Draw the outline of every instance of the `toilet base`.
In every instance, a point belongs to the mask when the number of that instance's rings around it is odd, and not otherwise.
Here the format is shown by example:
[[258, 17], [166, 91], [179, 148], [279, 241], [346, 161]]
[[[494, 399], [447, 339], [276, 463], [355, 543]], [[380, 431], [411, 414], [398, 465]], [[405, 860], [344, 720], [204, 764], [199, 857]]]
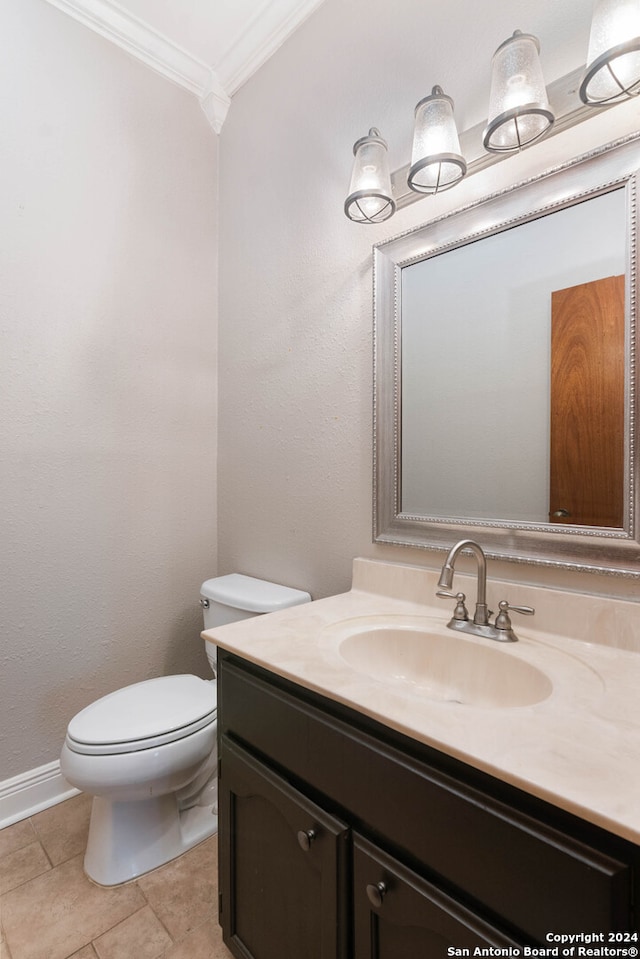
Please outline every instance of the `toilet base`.
[[174, 859], [217, 831], [217, 817], [214, 806], [194, 806], [179, 812], [175, 793], [144, 800], [116, 802], [95, 795], [93, 799], [88, 842], [83, 866], [90, 879], [103, 886], [111, 886], [132, 880]]

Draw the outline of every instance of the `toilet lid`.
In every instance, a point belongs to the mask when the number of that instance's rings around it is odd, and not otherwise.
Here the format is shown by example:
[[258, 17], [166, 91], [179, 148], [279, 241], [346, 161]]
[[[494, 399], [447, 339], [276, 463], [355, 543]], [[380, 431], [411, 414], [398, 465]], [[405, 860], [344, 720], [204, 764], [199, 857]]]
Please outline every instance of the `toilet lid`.
[[70, 722], [67, 733], [72, 742], [96, 747], [112, 745], [122, 745], [136, 741], [162, 738], [163, 742], [181, 738], [190, 731], [187, 727], [201, 728], [214, 719], [217, 705], [217, 692], [215, 682], [203, 680], [193, 675], [176, 675], [153, 679], [125, 687], [101, 698], [78, 713]]

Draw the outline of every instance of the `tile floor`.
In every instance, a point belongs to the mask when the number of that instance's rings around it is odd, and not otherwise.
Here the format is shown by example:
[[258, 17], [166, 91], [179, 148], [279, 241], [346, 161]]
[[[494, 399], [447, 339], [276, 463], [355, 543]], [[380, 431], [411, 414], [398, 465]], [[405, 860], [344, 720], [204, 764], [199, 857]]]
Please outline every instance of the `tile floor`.
[[217, 920], [217, 837], [212, 837], [174, 861], [130, 883], [106, 889], [87, 879], [82, 867], [90, 810], [90, 797], [80, 795], [0, 831], [0, 959], [168, 959], [231, 959], [231, 954], [223, 944]]

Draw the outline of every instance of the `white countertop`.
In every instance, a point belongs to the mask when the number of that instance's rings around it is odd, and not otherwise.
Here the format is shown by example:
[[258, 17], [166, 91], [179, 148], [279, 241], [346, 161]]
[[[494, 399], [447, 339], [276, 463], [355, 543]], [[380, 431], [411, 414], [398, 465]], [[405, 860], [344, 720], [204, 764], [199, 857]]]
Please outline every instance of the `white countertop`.
[[[339, 650], [340, 643], [355, 631], [396, 621], [441, 632], [452, 612], [452, 601], [435, 599], [436, 573], [422, 568], [355, 559], [353, 588], [347, 593], [203, 632], [203, 638], [252, 662], [357, 711], [623, 837], [640, 844], [640, 604], [499, 583], [488, 583], [489, 603], [496, 608], [499, 599], [537, 606], [535, 618], [512, 616], [519, 642], [506, 644], [447, 631], [451, 644], [473, 644], [496, 649], [497, 671], [503, 656], [520, 659], [544, 672], [551, 682], [551, 694], [532, 705], [500, 707], [472, 705], [430, 698], [401, 679], [371, 677], [349, 665]], [[463, 587], [472, 601], [476, 592], [471, 578], [456, 574], [454, 589]]]

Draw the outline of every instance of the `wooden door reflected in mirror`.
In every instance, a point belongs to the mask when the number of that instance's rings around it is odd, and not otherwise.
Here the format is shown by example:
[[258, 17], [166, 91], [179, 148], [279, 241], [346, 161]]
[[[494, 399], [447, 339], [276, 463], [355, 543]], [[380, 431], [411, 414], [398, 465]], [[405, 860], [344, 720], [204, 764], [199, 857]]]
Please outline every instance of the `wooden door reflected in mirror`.
[[624, 460], [625, 324], [625, 276], [612, 276], [557, 291], [552, 295], [551, 352], [550, 459], [550, 523], [619, 528], [623, 526]]

